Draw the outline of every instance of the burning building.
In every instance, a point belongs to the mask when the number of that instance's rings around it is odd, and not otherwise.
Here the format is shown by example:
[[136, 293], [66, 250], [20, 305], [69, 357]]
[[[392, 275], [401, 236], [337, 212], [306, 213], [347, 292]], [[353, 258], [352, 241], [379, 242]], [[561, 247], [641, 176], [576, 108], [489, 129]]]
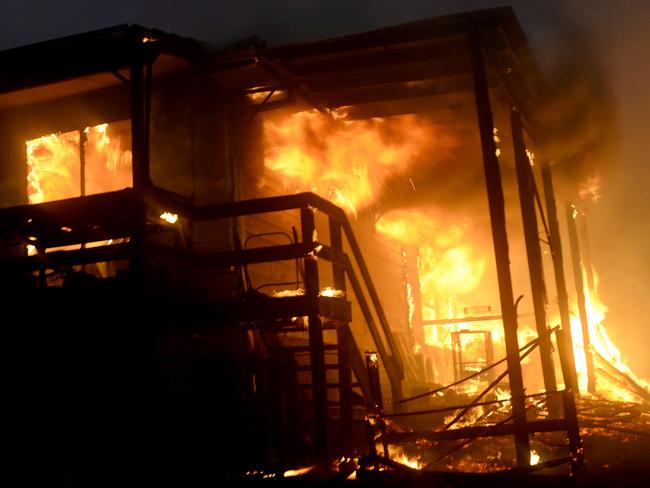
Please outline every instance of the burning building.
[[[304, 44], [272, 47], [252, 38], [227, 51], [211, 52], [193, 40], [135, 26], [122, 26], [1, 52], [5, 73], [0, 83], [0, 140], [3, 148], [0, 222], [2, 283], [6, 314], [18, 321], [10, 326], [13, 362], [21, 365], [16, 388], [22, 440], [45, 436], [42, 461], [64, 471], [143, 467], [139, 450], [155, 452], [155, 470], [206, 475], [217, 466], [234, 472], [268, 464], [286, 466], [352, 454], [410, 441], [422, 433], [389, 428], [385, 419], [413, 414], [415, 400], [430, 414], [447, 409], [447, 418], [435, 420], [424, 437], [434, 441], [493, 435], [514, 436], [517, 465], [527, 466], [532, 459], [529, 436], [537, 432], [564, 432], [567, 451], [561, 459], [579, 469], [582, 453], [573, 394], [596, 389], [596, 355], [610, 367], [609, 380], [635, 386], [619, 391], [648, 400], [643, 383], [622, 367], [614, 345], [604, 343], [601, 320], [588, 316], [594, 297], [590, 268], [580, 263], [572, 206], [568, 216], [582, 324], [570, 317], [559, 224], [549, 159], [535, 155], [539, 139], [534, 115], [544, 83], [511, 9], [494, 9], [427, 20], [356, 35]], [[513, 413], [494, 423], [488, 410], [467, 417], [470, 408], [508, 403]], [[545, 417], [535, 417], [537, 398], [544, 398]]]

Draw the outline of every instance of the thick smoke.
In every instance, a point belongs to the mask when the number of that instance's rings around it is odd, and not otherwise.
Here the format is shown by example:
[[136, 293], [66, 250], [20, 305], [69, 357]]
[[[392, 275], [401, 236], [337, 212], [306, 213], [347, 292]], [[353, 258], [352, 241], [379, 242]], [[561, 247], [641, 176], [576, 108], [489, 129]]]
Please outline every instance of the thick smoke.
[[[612, 163], [619, 136], [615, 97], [604, 68], [577, 28], [573, 27], [557, 31], [558, 44], [562, 49], [555, 52], [555, 59], [547, 74], [547, 81], [536, 106], [533, 116], [541, 156], [553, 162], [556, 180], [564, 198], [575, 199], [581, 191], [583, 197], [594, 197], [596, 181], [601, 185], [608, 180], [607, 175], [614, 169]], [[591, 187], [591, 192], [584, 191], [587, 186]]]

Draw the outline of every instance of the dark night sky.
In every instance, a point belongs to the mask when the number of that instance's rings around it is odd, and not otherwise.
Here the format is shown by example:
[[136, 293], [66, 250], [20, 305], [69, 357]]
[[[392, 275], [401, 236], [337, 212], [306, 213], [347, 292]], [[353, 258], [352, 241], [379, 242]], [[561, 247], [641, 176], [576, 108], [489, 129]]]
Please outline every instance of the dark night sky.
[[[602, 276], [601, 292], [610, 309], [608, 324], [611, 334], [639, 373], [650, 377], [650, 300], [646, 294], [650, 288], [650, 233], [646, 217], [650, 209], [650, 173], [647, 156], [650, 151], [650, 3], [646, 0], [513, 0], [509, 1], [481, 0], [246, 0], [229, 1], [189, 0], [183, 2], [170, 0], [112, 1], [78, 0], [0, 0], [0, 50], [123, 23], [135, 23], [189, 36], [221, 47], [254, 34], [274, 45], [342, 35], [459, 11], [513, 5], [538, 60], [545, 69], [570, 49], [564, 34], [569, 30], [584, 41], [584, 54], [597, 61], [584, 76], [597, 76], [612, 88], [616, 106], [610, 117], [616, 117], [619, 133], [615, 135], [616, 147], [602, 200], [591, 211], [589, 218], [594, 264]], [[582, 53], [575, 53], [577, 62]]]

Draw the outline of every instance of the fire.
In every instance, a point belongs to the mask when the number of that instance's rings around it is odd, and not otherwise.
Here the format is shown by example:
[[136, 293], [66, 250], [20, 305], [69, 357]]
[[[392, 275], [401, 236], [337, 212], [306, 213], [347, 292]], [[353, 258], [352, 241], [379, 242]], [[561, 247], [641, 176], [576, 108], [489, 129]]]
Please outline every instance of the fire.
[[531, 449], [530, 454], [530, 465], [532, 466], [537, 465], [540, 461], [540, 457], [538, 453], [533, 449]]
[[384, 184], [390, 177], [404, 172], [415, 159], [432, 144], [435, 131], [433, 125], [411, 115], [360, 120], [347, 120], [343, 111], [337, 112], [335, 117], [328, 117], [315, 110], [296, 113], [279, 121], [268, 117], [264, 123], [265, 145], [265, 167], [283, 176], [283, 183], [286, 189], [292, 191], [312, 191], [328, 199], [353, 214], [376, 200]]
[[601, 186], [601, 182], [599, 176], [589, 176], [584, 183], [582, 183], [579, 189], [579, 195], [581, 199], [585, 200], [589, 200], [594, 203], [596, 203], [600, 200], [602, 196], [600, 192]]
[[313, 470], [315, 468], [315, 465], [310, 466], [301, 468], [288, 470], [283, 473], [283, 478], [301, 476], [306, 474]]
[[51, 134], [27, 141], [26, 146], [28, 172], [27, 176], [28, 186], [28, 203], [36, 203], [80, 196], [79, 183], [80, 179], [79, 156], [79, 131], [72, 131], [59, 134]]
[[[425, 320], [440, 318], [440, 314], [454, 317], [453, 309], [460, 295], [467, 294], [478, 287], [485, 271], [485, 260], [469, 240], [467, 227], [461, 224], [447, 224], [440, 220], [436, 220], [431, 212], [415, 209], [407, 211], [394, 211], [381, 217], [376, 224], [376, 230], [382, 235], [397, 241], [404, 245], [418, 248], [418, 267], [419, 283], [423, 305], [423, 316]], [[440, 310], [440, 303], [445, 303], [445, 311]]]
[[[109, 136], [109, 124], [102, 124], [85, 128], [82, 135], [81, 130], [47, 135], [26, 141], [28, 200], [30, 204], [69, 198], [121, 189], [132, 185], [131, 160], [131, 151], [122, 148], [122, 139], [119, 135]], [[84, 181], [81, 180], [83, 166]]]
[[[623, 360], [621, 352], [608, 336], [605, 324], [605, 320], [608, 309], [601, 300], [598, 293], [598, 275], [594, 271], [594, 289], [589, 290], [585, 276], [584, 283], [585, 304], [587, 311], [591, 350], [597, 354], [594, 358], [595, 366], [604, 360], [616, 369], [630, 378], [650, 394], [650, 383], [646, 380], [638, 377]], [[638, 402], [639, 397], [623, 384], [607, 374], [598, 374], [598, 368], [596, 374], [596, 385], [598, 394], [608, 399], [616, 401]], [[586, 393], [588, 381], [586, 361], [584, 351], [584, 345], [580, 319], [577, 313], [573, 313], [571, 317], [571, 327], [574, 344], [574, 353], [580, 391]]]
[[421, 459], [416, 456], [408, 456], [401, 447], [394, 447], [392, 449], [394, 453], [391, 459], [396, 462], [417, 470], [423, 469], [423, 464]]
[[161, 219], [171, 224], [175, 224], [178, 220], [178, 214], [173, 213], [166, 211], [160, 215], [160, 219]]

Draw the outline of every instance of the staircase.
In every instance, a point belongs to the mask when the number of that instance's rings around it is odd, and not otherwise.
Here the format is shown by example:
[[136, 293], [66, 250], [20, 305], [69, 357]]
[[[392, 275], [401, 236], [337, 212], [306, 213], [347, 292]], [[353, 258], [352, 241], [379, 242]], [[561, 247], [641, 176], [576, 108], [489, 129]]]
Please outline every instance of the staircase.
[[[240, 268], [247, 277], [246, 268], [249, 264], [296, 260], [300, 269], [300, 290], [291, 296], [272, 296], [264, 294], [249, 286], [236, 300], [218, 304], [219, 315], [248, 329], [257, 362], [255, 370], [255, 390], [260, 409], [265, 409], [266, 427], [281, 456], [290, 455], [308, 449], [317, 459], [343, 453], [354, 443], [355, 419], [361, 420], [371, 402], [371, 394], [365, 362], [351, 330], [351, 298], [357, 302], [391, 386], [393, 400], [401, 398], [402, 364], [399, 352], [359, 247], [344, 211], [310, 192], [294, 195], [235, 202], [194, 209], [194, 221], [207, 221], [295, 209], [300, 211], [300, 241], [251, 249], [238, 249], [211, 254], [208, 259], [202, 258], [201, 263]], [[323, 296], [318, 266], [324, 261], [331, 263], [333, 284], [338, 296]], [[330, 242], [324, 243], [316, 240], [316, 210], [328, 217]], [[350, 256], [344, 252], [344, 237]]]

